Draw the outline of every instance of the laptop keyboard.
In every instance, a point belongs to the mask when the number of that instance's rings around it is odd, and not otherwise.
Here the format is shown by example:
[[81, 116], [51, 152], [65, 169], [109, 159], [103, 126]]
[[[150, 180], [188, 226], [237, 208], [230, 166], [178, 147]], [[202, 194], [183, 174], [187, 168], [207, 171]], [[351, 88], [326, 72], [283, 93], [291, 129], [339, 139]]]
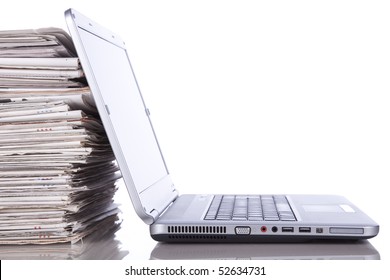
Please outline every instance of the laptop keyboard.
[[295, 216], [286, 197], [282, 195], [225, 195], [215, 195], [206, 215], [204, 219], [207, 220], [215, 220], [256, 221], [296, 221]]

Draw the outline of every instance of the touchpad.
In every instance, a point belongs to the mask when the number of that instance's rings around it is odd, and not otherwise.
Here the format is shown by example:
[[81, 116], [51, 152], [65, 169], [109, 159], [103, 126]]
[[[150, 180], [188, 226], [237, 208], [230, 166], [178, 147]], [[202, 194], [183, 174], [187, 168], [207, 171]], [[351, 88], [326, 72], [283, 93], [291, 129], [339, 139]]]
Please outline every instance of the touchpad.
[[307, 212], [330, 212], [335, 213], [340, 212], [344, 212], [343, 208], [338, 205], [303, 205], [303, 209]]

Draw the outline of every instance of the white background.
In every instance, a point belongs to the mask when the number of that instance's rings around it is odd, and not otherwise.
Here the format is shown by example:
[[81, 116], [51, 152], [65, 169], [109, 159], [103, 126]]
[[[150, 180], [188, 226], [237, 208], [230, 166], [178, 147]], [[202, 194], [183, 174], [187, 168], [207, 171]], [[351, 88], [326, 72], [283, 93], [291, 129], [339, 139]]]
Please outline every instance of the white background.
[[[153, 123], [174, 182], [182, 193], [216, 193], [220, 192], [265, 193], [304, 193], [345, 195], [381, 225], [380, 235], [371, 241], [384, 260], [389, 253], [385, 240], [388, 235], [388, 200], [384, 195], [389, 185], [390, 149], [389, 123], [390, 119], [390, 3], [386, 1], [192, 1], [81, 1], [12, 0], [2, 4], [0, 11], [0, 30], [55, 26], [66, 29], [63, 13], [65, 9], [72, 7], [119, 34], [126, 43], [133, 67], [146, 102], [150, 109]], [[137, 228], [146, 227], [133, 215], [128, 218]]]

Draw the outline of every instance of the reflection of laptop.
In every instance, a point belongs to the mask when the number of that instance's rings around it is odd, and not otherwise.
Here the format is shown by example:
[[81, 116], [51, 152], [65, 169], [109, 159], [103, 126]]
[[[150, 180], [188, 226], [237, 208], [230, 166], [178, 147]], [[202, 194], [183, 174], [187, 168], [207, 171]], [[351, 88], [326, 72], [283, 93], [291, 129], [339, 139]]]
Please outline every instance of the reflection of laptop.
[[84, 71], [132, 201], [135, 210], [145, 223], [150, 224], [151, 235], [155, 240], [173, 242], [251, 242], [319, 239], [330, 238], [354, 239], [369, 238], [378, 234], [379, 226], [345, 198], [337, 196], [299, 195], [224, 195], [179, 195], [172, 181], [150, 120], [150, 115], [140, 92], [122, 39], [74, 10], [69, 10], [65, 13], [68, 26]]
[[319, 260], [380, 260], [380, 254], [366, 239], [358, 242], [324, 242], [308, 242], [304, 245], [296, 243], [274, 243], [252, 244], [176, 244], [158, 243], [151, 253], [150, 259], [155, 260], [290, 260], [295, 259], [306, 260], [310, 259]]

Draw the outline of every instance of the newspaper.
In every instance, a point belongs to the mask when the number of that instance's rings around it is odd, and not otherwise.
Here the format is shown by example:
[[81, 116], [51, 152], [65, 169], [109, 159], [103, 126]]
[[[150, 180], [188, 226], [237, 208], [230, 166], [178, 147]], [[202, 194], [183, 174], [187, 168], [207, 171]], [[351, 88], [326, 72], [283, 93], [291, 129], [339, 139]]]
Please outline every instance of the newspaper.
[[65, 32], [52, 28], [38, 30], [0, 31], [0, 244], [46, 244], [78, 241], [109, 221], [117, 220], [118, 206], [112, 202], [117, 188], [116, 183], [121, 176], [93, 99], [71, 41]]
[[18, 57], [23, 58], [28, 57], [37, 58], [44, 57], [42, 58], [55, 57], [75, 57], [76, 53], [70, 36], [62, 30], [57, 28], [42, 28], [44, 29], [30, 30], [20, 30], [0, 31], [0, 57]]
[[42, 87], [47, 88], [56, 87], [80, 87], [85, 82], [84, 75], [77, 57], [75, 57], [75, 50], [71, 39], [64, 31], [54, 28], [45, 28], [47, 29], [10, 31], [0, 31], [0, 88], [14, 88], [12, 87], [31, 88]]

